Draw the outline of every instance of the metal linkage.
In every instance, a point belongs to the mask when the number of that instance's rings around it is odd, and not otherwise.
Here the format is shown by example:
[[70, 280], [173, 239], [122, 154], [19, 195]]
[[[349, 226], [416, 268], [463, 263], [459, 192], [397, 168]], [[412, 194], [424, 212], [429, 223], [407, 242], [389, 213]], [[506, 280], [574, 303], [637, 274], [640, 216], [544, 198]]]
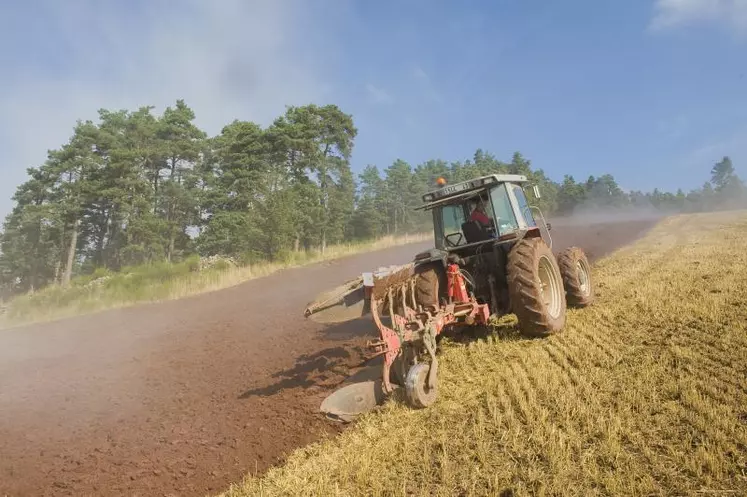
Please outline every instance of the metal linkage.
[[[390, 369], [403, 347], [414, 347], [427, 355], [430, 363], [428, 383], [431, 387], [435, 385], [438, 363], [436, 356], [436, 337], [449, 325], [459, 325], [486, 324], [490, 313], [488, 304], [479, 304], [467, 291], [464, 278], [458, 265], [452, 264], [447, 269], [449, 303], [445, 305], [424, 307], [417, 304], [415, 292], [416, 276], [392, 281], [392, 273], [385, 273], [363, 279], [366, 286], [371, 288], [367, 293], [371, 299], [370, 309], [376, 326], [379, 331], [380, 339], [369, 341], [368, 345], [376, 355], [384, 355], [384, 362], [382, 374], [383, 389], [388, 395], [393, 389], [390, 380]], [[381, 311], [385, 309], [389, 316], [391, 323], [388, 327], [382, 320]], [[378, 285], [381, 279], [388, 279], [390, 284], [384, 287]]]

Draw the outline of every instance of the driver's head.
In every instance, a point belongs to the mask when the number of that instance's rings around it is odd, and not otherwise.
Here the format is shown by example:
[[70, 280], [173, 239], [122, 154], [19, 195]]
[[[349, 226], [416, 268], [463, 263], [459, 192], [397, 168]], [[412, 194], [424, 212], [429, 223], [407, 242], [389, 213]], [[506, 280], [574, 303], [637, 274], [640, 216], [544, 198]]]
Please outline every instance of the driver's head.
[[485, 200], [480, 197], [479, 197], [473, 201], [473, 210], [476, 210], [484, 213], [485, 209]]

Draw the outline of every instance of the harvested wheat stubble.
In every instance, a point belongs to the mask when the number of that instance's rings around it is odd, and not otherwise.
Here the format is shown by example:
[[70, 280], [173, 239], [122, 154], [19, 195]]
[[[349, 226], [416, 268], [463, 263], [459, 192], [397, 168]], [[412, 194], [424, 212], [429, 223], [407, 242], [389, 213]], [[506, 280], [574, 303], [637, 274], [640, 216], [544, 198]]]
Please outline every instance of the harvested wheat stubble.
[[338, 437], [295, 453], [284, 466], [230, 488], [226, 496], [266, 495], [747, 495], [747, 304], [747, 212], [679, 216], [666, 219], [641, 241], [597, 263], [593, 270], [600, 300], [591, 308], [569, 311], [566, 332], [548, 339], [524, 340], [517, 335], [514, 320], [504, 318], [488, 340], [454, 343], [442, 349], [440, 400], [427, 410], [414, 411], [392, 403], [381, 412], [364, 417], [357, 426]]

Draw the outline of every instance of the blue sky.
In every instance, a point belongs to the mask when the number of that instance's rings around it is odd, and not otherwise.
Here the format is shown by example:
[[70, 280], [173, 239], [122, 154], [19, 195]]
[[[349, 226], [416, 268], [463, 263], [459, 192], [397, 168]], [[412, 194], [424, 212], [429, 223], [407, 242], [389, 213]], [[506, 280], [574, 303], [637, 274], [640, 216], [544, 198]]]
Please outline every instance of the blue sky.
[[371, 163], [383, 169], [399, 157], [414, 165], [432, 158], [455, 160], [470, 158], [478, 146], [507, 161], [516, 149], [557, 181], [567, 173], [579, 179], [611, 172], [625, 189], [691, 189], [707, 181], [711, 164], [730, 154], [740, 175], [747, 180], [747, 0], [470, 1], [458, 2], [414, 0], [367, 2], [277, 0], [258, 2], [234, 0], [141, 1], [99, 2], [92, 0], [19, 0], [0, 4], [0, 216], [12, 209], [11, 194], [26, 177], [25, 168], [42, 163], [48, 149], [59, 147], [68, 138], [76, 119], [95, 119], [97, 108], [130, 108], [153, 104], [158, 112], [181, 97], [197, 112], [197, 122], [212, 135], [235, 117], [267, 124], [289, 104], [334, 103], [353, 115], [359, 131], [352, 160], [356, 172]]

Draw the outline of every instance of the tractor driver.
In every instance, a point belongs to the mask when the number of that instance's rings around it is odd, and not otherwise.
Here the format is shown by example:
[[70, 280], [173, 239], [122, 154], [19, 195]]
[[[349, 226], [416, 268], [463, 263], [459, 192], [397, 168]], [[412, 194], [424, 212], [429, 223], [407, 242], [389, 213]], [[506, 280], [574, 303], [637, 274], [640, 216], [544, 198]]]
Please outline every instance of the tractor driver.
[[475, 221], [482, 225], [483, 229], [489, 228], [493, 226], [493, 220], [486, 214], [485, 210], [486, 206], [485, 203], [485, 199], [479, 197], [472, 202], [473, 208], [472, 212], [470, 216], [470, 221]]

